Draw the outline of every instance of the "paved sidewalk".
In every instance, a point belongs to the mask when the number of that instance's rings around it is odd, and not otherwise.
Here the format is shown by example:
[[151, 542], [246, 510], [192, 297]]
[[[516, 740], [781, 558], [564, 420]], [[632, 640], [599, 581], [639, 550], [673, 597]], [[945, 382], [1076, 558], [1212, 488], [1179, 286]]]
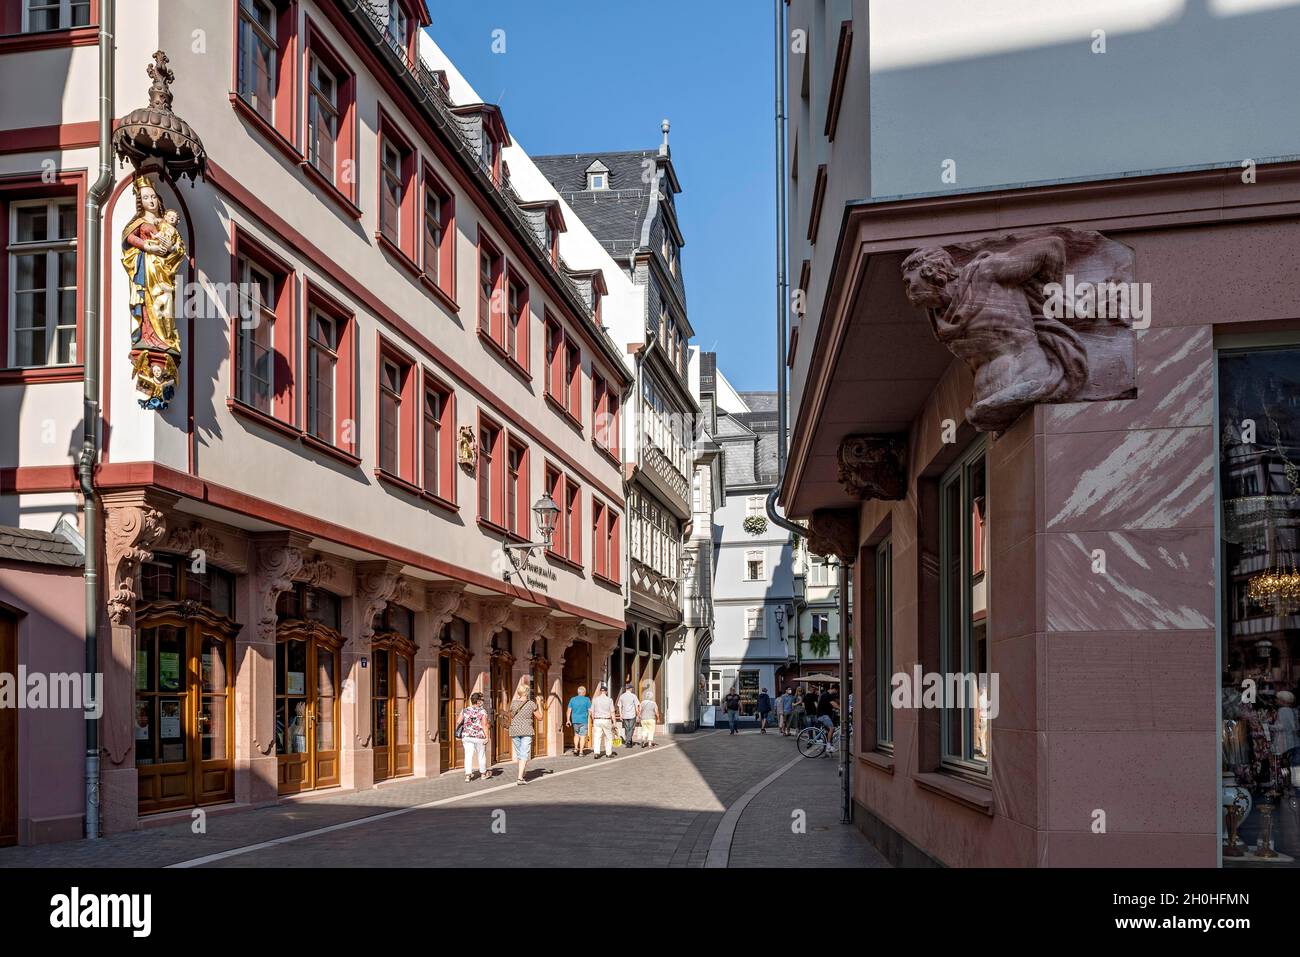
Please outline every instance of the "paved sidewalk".
[[[208, 810], [205, 833], [193, 834], [189, 818], [98, 841], [0, 849], [0, 867], [155, 867], [180, 864], [222, 867], [356, 867], [577, 866], [703, 867], [717, 826], [731, 804], [795, 756], [792, 739], [751, 733], [733, 736], [704, 732], [667, 739], [657, 750], [626, 749], [615, 759], [564, 756], [532, 762], [529, 786], [515, 787], [513, 768], [502, 765], [493, 779], [466, 784], [460, 771], [432, 779], [402, 781], [359, 792], [332, 792], [313, 799], [227, 813]], [[823, 814], [810, 809], [808, 838], [788, 846], [787, 779], [798, 784], [797, 767], [769, 786], [776, 798], [767, 814], [768, 790], [759, 793], [741, 817], [735, 843], [743, 859], [772, 865], [795, 849], [821, 855]], [[837, 807], [833, 793], [824, 798], [822, 788], [802, 794], [816, 797], [809, 808]], [[828, 762], [800, 762], [827, 766], [834, 792], [834, 767]], [[774, 851], [763, 860], [764, 846]]]
[[[801, 760], [753, 798], [741, 816], [732, 839], [729, 867], [860, 867], [882, 868], [891, 866], [856, 826], [840, 824], [841, 806], [840, 779], [834, 757]], [[799, 823], [794, 812], [803, 812]]]

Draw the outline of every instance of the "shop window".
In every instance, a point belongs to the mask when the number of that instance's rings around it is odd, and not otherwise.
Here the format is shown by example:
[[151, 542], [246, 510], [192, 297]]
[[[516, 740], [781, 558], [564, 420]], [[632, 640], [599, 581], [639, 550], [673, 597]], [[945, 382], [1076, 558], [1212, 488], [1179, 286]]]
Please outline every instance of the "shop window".
[[379, 237], [410, 262], [415, 262], [416, 255], [415, 194], [412, 187], [415, 176], [415, 153], [409, 142], [398, 133], [393, 123], [381, 111], [378, 143], [379, 165]]
[[422, 469], [424, 492], [446, 502], [455, 503], [454, 393], [426, 371], [424, 379], [424, 396], [422, 429], [423, 449]]
[[874, 578], [876, 698], [876, 746], [882, 750], [893, 750], [893, 711], [890, 692], [892, 688], [893, 662], [892, 631], [893, 604], [892, 581], [892, 542], [887, 539], [875, 548]]
[[340, 777], [340, 707], [341, 599], [328, 591], [297, 582], [277, 599], [275, 678], [275, 748], [278, 776], [278, 793], [285, 794], [338, 785]]
[[355, 110], [356, 78], [309, 21], [307, 35], [307, 168], [351, 204], [356, 203]]
[[1300, 859], [1300, 836], [1295, 827], [1295, 796], [1300, 777], [1300, 732], [1296, 715], [1300, 689], [1300, 533], [1300, 408], [1295, 401], [1300, 375], [1300, 345], [1274, 348], [1220, 350], [1217, 357], [1218, 483], [1221, 490], [1219, 559], [1214, 562], [1222, 598], [1219, 697], [1222, 751], [1222, 793], [1216, 787], [1212, 802], [1225, 810], [1222, 859], [1224, 867], [1276, 867], [1290, 859]]
[[14, 367], [44, 367], [78, 364], [78, 257], [77, 253], [78, 209], [74, 196], [10, 202], [8, 209], [8, 308], [7, 365]]
[[416, 480], [416, 427], [420, 411], [415, 402], [415, 390], [416, 378], [413, 364], [393, 348], [381, 343], [379, 362], [378, 403], [379, 420], [378, 441], [378, 465], [381, 475], [396, 478], [413, 486]]
[[987, 775], [991, 733], [987, 702], [989, 679], [987, 601], [987, 572], [976, 568], [974, 543], [983, 533], [975, 516], [982, 515], [986, 489], [985, 445], [981, 439], [944, 477], [940, 485], [940, 671], [952, 680], [944, 683], [961, 688], [961, 700], [946, 701], [941, 720], [942, 761], [949, 769]]
[[478, 494], [478, 521], [505, 529], [505, 475], [507, 451], [504, 447], [504, 432], [498, 425], [480, 418], [479, 449], [477, 472]]
[[236, 242], [240, 305], [237, 315], [232, 317], [234, 350], [234, 399], [241, 407], [261, 413], [289, 426], [295, 425], [293, 366], [294, 344], [293, 276], [287, 264], [245, 236], [237, 233]]
[[506, 462], [506, 527], [513, 534], [526, 539], [530, 538], [529, 518], [531, 513], [531, 501], [529, 497], [529, 468], [528, 449], [526, 445], [511, 439], [508, 443]]
[[424, 279], [450, 297], [454, 299], [455, 208], [454, 198], [426, 166], [423, 187], [421, 262]]

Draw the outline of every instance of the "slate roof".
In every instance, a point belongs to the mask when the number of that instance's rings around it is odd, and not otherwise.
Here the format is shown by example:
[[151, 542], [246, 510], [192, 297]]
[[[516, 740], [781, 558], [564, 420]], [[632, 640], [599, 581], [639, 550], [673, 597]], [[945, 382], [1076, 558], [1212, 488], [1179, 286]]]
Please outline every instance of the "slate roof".
[[7, 526], [0, 526], [0, 560], [6, 560], [65, 567], [80, 567], [84, 565], [84, 556], [76, 544], [59, 534]]
[[739, 394], [752, 411], [741, 413], [719, 412], [717, 440], [726, 446], [725, 477], [728, 486], [770, 486], [775, 484], [777, 468], [777, 405], [775, 392], [746, 392]]
[[[641, 181], [645, 160], [655, 161], [659, 153], [654, 150], [531, 156], [534, 163], [612, 257], [625, 257], [640, 247], [642, 230], [651, 197], [650, 184]], [[587, 170], [598, 159], [609, 168], [609, 188], [605, 190], [587, 190]]]

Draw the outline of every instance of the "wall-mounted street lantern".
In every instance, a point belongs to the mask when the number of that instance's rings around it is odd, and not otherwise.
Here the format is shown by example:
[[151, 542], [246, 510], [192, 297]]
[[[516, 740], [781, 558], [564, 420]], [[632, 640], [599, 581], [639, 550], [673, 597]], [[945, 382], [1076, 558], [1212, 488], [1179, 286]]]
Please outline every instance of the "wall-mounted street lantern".
[[[537, 530], [541, 537], [541, 541], [516, 543], [503, 542], [503, 549], [509, 558], [516, 573], [521, 573], [536, 549], [545, 549], [550, 548], [560, 509], [549, 494], [544, 492], [532, 508]], [[505, 574], [507, 581], [510, 573]]]

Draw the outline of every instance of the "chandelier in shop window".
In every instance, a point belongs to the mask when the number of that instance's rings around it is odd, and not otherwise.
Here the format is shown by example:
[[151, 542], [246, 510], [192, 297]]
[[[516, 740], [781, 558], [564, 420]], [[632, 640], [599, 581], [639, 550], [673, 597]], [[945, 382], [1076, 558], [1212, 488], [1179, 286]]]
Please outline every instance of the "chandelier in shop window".
[[1293, 609], [1300, 603], [1300, 572], [1293, 561], [1289, 571], [1280, 565], [1253, 576], [1249, 580], [1247, 586], [1247, 597], [1260, 606], [1272, 604], [1277, 605], [1280, 614]]

